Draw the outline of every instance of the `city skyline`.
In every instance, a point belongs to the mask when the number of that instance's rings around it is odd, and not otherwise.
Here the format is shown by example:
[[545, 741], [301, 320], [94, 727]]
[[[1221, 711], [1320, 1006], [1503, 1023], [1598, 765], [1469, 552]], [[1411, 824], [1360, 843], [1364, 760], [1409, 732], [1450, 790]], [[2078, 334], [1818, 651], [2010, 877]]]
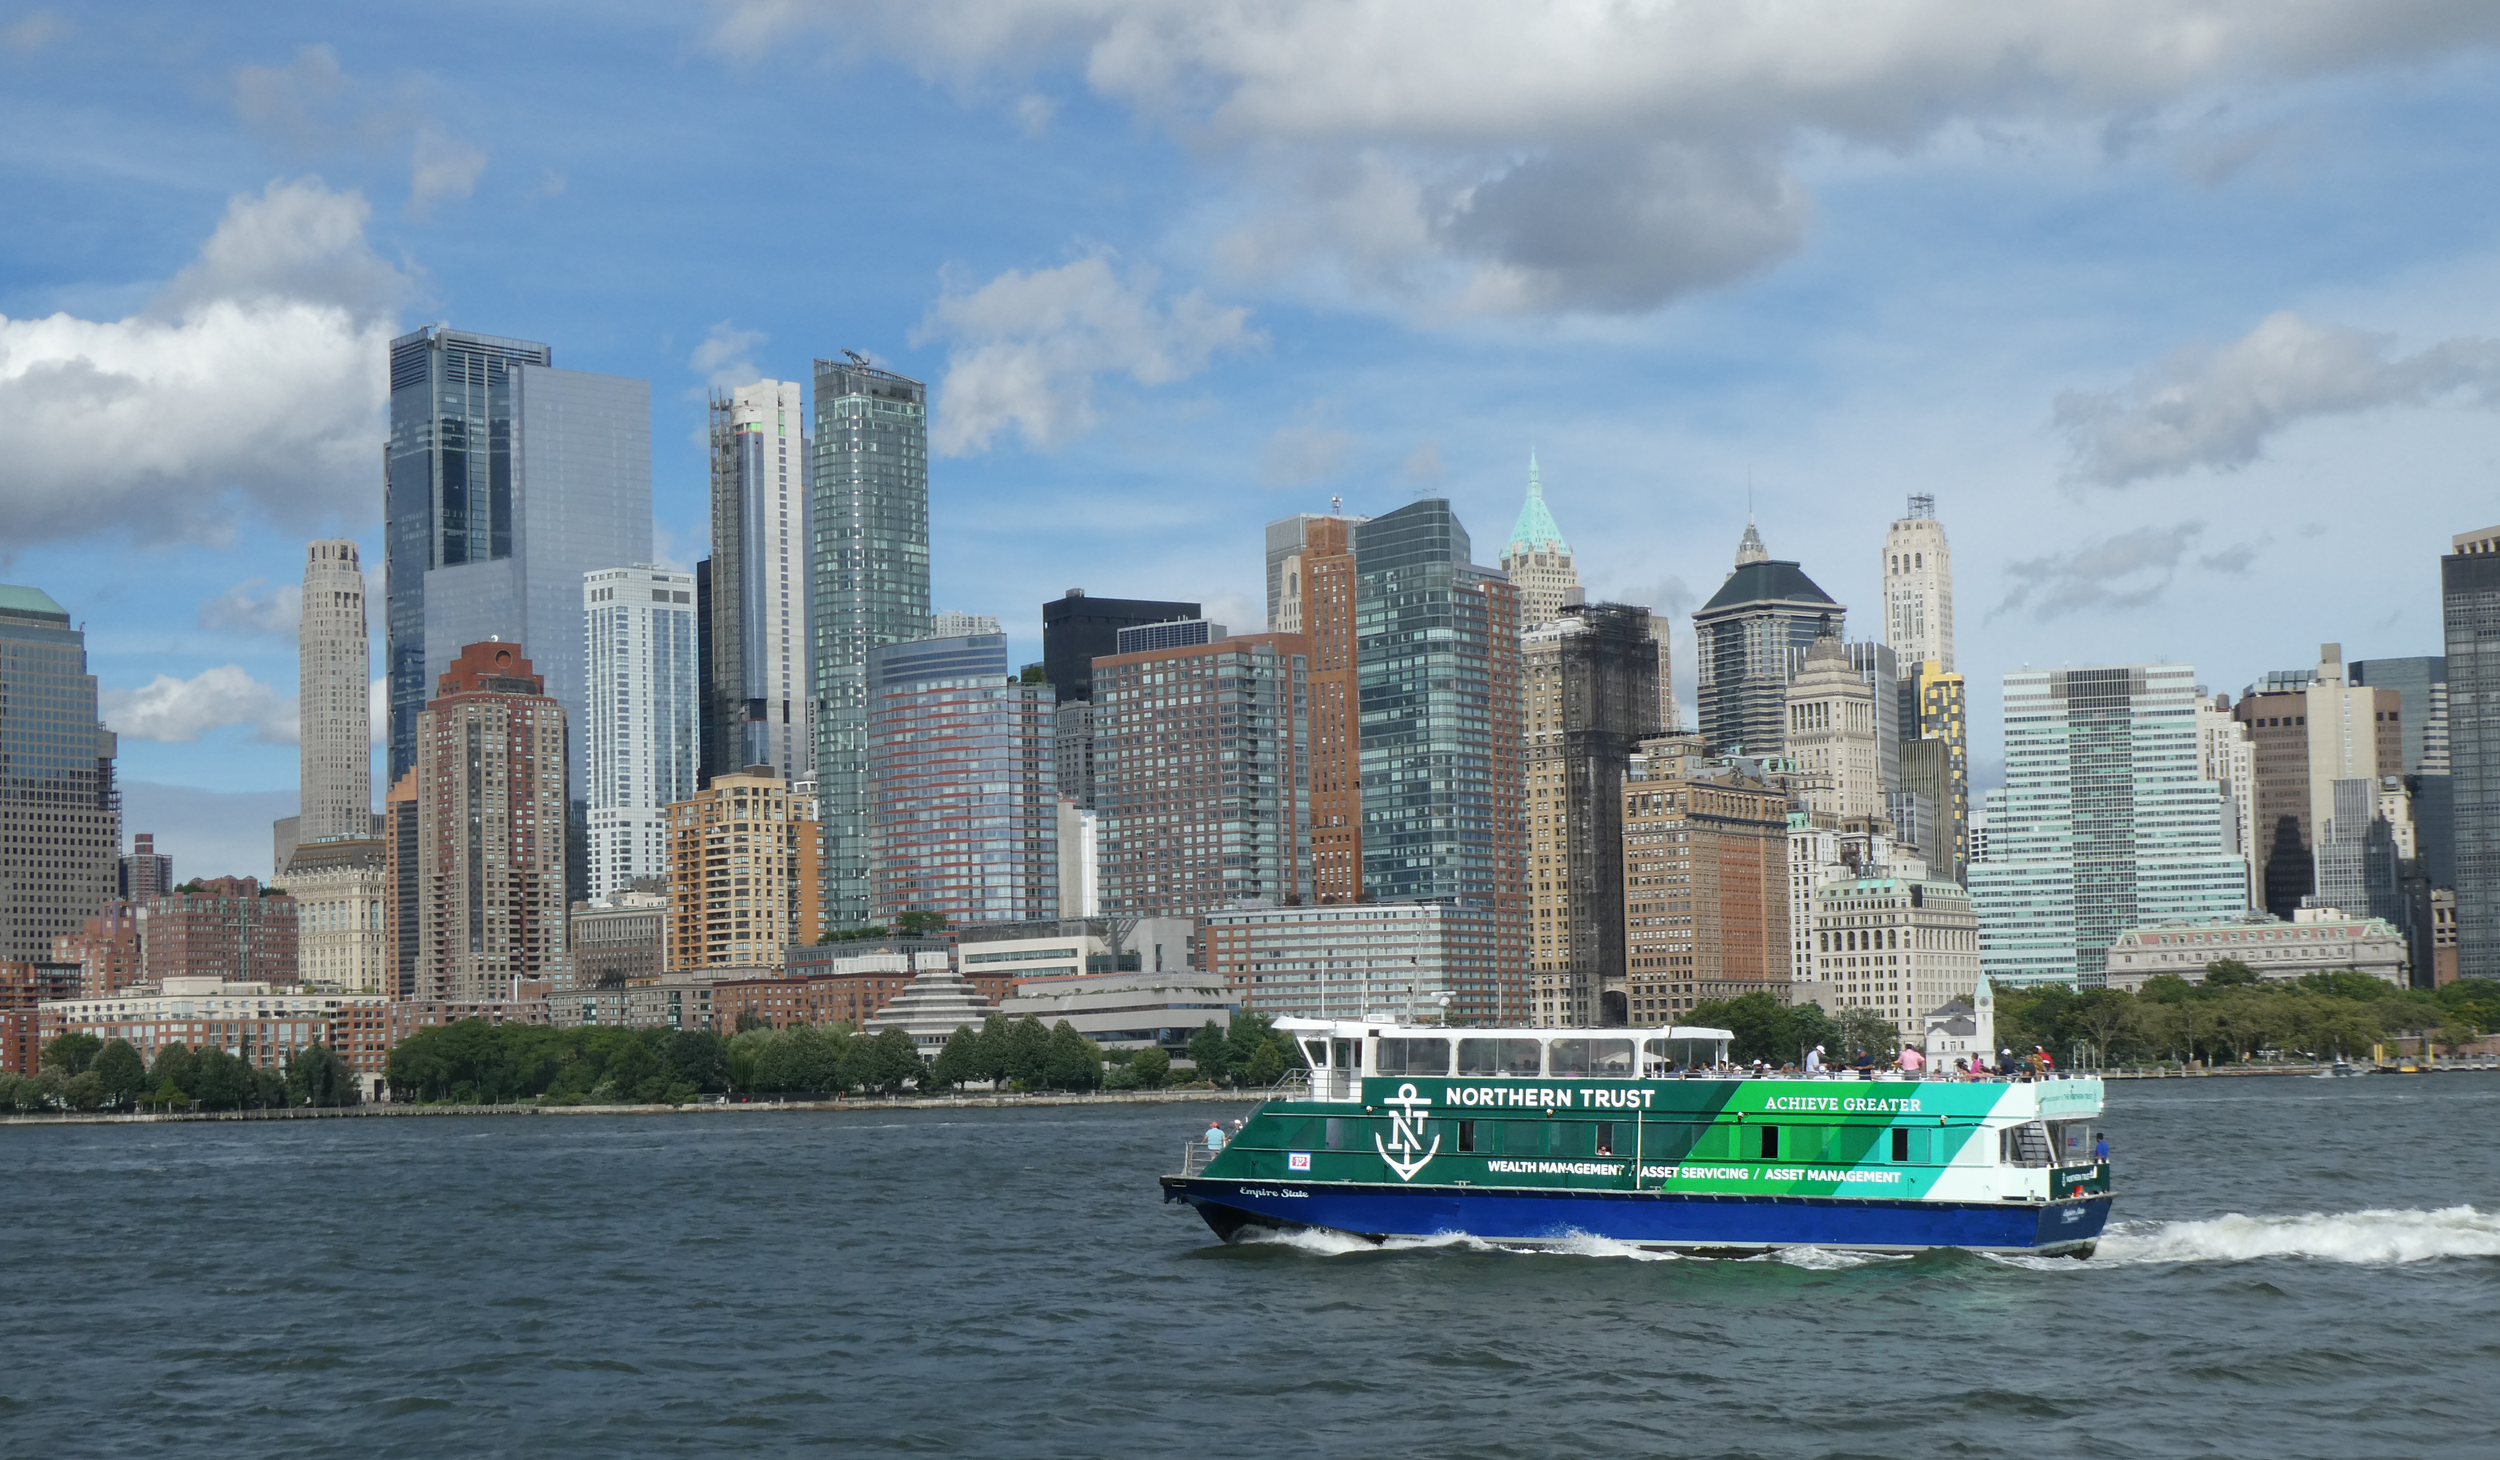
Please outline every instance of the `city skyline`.
[[[210, 19], [181, 54], [115, 46], [111, 16], [21, 38], [19, 105], [77, 100], [116, 120], [91, 142], [104, 166], [8, 163], [28, 203], [0, 273], [0, 414], [21, 447], [11, 577], [77, 600], [122, 743], [133, 819], [183, 818], [186, 866], [256, 868], [198, 838], [205, 824], [262, 825], [292, 809], [290, 586], [304, 541], [346, 535], [381, 567], [375, 460], [386, 341], [431, 319], [550, 343], [563, 367], [650, 382], [656, 560], [689, 570], [707, 538], [705, 397], [851, 347], [932, 386], [934, 596], [1005, 616], [1016, 660], [1034, 658], [1028, 604], [1064, 591], [1070, 557], [1111, 552], [1130, 572], [1094, 592], [1203, 601], [1219, 622], [1257, 623], [1256, 527], [1296, 510], [1379, 516], [1432, 489], [1486, 535], [1513, 517], [1530, 448], [1591, 599], [1652, 604], [1673, 622], [1688, 714], [1693, 658], [1681, 614], [1713, 585], [1749, 505], [1775, 549], [1865, 618], [1885, 602], [1871, 539], [1909, 494], [1935, 494], [1954, 534], [1959, 669], [1975, 688], [1974, 782], [1999, 778], [1992, 684], [2021, 665], [2189, 661], [2230, 690], [2333, 639], [2357, 660], [2435, 654], [2439, 608], [2418, 561], [2482, 519], [2492, 427], [2464, 363], [2493, 334], [2490, 207], [2471, 183], [2499, 114], [2478, 35], [2452, 29], [2278, 51], [2292, 18], [2236, 18], [2204, 59], [2133, 75], [2111, 93], [2061, 71], [2043, 103], [1909, 64], [1935, 37], [1868, 66], [1933, 123], [1885, 137], [1846, 128], [1818, 151], [1813, 86], [1773, 87], [1745, 162], [1787, 191], [1701, 193], [1657, 216], [1730, 221], [1730, 254], [1605, 211], [1604, 197], [1675, 196], [1669, 174], [1610, 174], [1647, 151], [1557, 144], [1542, 83], [1483, 141], [1559, 191], [1549, 216], [1598, 241], [1647, 242], [1589, 274], [1545, 262], [1513, 222], [1405, 234], [1387, 257], [1351, 255], [1313, 181], [1371, 152], [1329, 100], [1298, 172], [1253, 182], [1234, 151], [1173, 146], [1199, 112], [1168, 113], [1077, 64], [1100, 35], [1077, 25], [999, 100], [923, 79], [900, 33], [866, 43], [822, 83], [823, 32], [746, 6], [658, 22], [661, 48], [602, 51], [603, 87], [545, 88], [520, 71], [561, 50], [542, 16], [487, 16], [459, 45], [408, 20], [274, 7]], [[852, 137], [822, 188], [783, 189], [758, 212], [669, 207], [738, 137], [840, 126]], [[162, 433], [80, 407], [37, 416], [24, 372], [49, 359], [93, 362], [169, 423]], [[1718, 156], [1723, 135], [1606, 91], [1594, 124]], [[2231, 610], [2292, 579], [2339, 585], [2258, 617]], [[1769, 231], [1748, 231], [1741, 197], [1789, 199]], [[1207, 97], [1253, 94], [1235, 61], [1216, 61]], [[252, 328], [271, 342], [244, 370], [226, 352]], [[843, 202], [865, 194], [899, 201], [866, 224]], [[2269, 395], [2295, 358], [2327, 374]], [[2354, 514], [2351, 483], [2401, 481]], [[1814, 40], [1776, 27], [1760, 41], [1780, 55]], [[106, 432], [132, 446], [100, 456], [77, 445]], [[179, 184], [142, 159], [184, 157]]]

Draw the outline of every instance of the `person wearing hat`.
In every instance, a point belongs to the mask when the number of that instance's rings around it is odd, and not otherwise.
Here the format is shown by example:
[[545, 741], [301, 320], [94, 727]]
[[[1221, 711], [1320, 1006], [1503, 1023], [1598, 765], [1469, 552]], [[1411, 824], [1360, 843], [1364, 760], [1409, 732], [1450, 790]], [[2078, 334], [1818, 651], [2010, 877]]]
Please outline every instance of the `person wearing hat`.
[[1818, 1044], [1807, 1054], [1804, 1067], [1807, 1073], [1811, 1074], [1820, 1072], [1823, 1068], [1824, 1046]]
[[1210, 1157], [1220, 1153], [1226, 1144], [1227, 1139], [1219, 1120], [1211, 1120], [1204, 1136], [1204, 1141]]

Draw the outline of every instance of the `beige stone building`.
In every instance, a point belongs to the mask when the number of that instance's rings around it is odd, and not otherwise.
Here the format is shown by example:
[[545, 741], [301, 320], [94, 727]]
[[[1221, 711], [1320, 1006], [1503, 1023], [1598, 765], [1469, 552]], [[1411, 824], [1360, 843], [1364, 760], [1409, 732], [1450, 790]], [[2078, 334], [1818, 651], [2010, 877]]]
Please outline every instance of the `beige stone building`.
[[792, 943], [814, 943], [825, 931], [820, 894], [823, 838], [812, 799], [792, 794], [789, 784], [768, 766], [757, 765], [733, 775], [716, 776], [709, 788], [668, 808], [670, 871], [667, 967], [672, 973], [706, 969], [784, 970]]
[[305, 987], [359, 994], [388, 992], [389, 951], [385, 925], [385, 905], [390, 885], [385, 842], [371, 837], [305, 843], [298, 847], [276, 885], [294, 898], [298, 917], [297, 976]]
[[1811, 645], [1786, 691], [1786, 756], [1795, 766], [1800, 801], [1808, 812], [1835, 819], [1875, 817], [1885, 813], [1874, 690], [1852, 666], [1837, 636], [1824, 636]]
[[1636, 1026], [1670, 1021], [1701, 1001], [1766, 991], [1787, 1002], [1791, 970], [1786, 856], [1788, 794], [1732, 768], [1705, 764], [1698, 739], [1662, 738], [1644, 742], [1622, 786], [1626, 928], [1628, 1020]]

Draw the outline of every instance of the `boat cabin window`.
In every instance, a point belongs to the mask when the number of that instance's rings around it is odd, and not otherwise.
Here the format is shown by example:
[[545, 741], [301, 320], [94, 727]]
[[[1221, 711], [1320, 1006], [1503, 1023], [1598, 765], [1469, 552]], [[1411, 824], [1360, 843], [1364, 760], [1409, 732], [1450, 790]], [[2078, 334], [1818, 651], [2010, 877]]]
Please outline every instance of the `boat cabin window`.
[[1896, 1127], [1890, 1131], [1891, 1145], [1891, 1159], [1897, 1163], [1905, 1163], [1911, 1160], [1911, 1132], [1908, 1128]]
[[2000, 1159], [2002, 1164], [2023, 1167], [2042, 1167], [2050, 1164], [2051, 1152], [2047, 1132], [2039, 1122], [2032, 1122], [2000, 1130]]
[[1464, 1119], [1456, 1122], [1457, 1129], [1456, 1148], [1460, 1153], [1473, 1153], [1476, 1149], [1476, 1132], [1477, 1122], [1471, 1119]]
[[1611, 1079], [1633, 1078], [1632, 1040], [1575, 1037], [1553, 1039], [1548, 1044], [1548, 1073], [1554, 1077], [1573, 1076]]
[[1351, 1135], [1352, 1119], [1328, 1116], [1325, 1120], [1325, 1148], [1332, 1151], [1340, 1151], [1352, 1148]]
[[1600, 1122], [1595, 1124], [1595, 1148], [1592, 1154], [1600, 1156], [1614, 1156], [1614, 1139], [1616, 1124], [1612, 1122]]
[[1458, 1043], [1459, 1074], [1463, 1076], [1491, 1076], [1506, 1075], [1532, 1078], [1541, 1075], [1542, 1041], [1532, 1038], [1462, 1038]]
[[2092, 1147], [2091, 1123], [2088, 1119], [2049, 1123], [2047, 1127], [2055, 1160], [2060, 1165], [2077, 1165], [2090, 1163]]
[[1450, 1072], [1451, 1049], [1449, 1039], [1434, 1037], [1412, 1038], [1384, 1038], [1375, 1043], [1375, 1073], [1382, 1076], [1447, 1076]]
[[1759, 1128], [1759, 1154], [1762, 1159], [1771, 1160], [1779, 1159], [1780, 1153], [1780, 1127], [1766, 1125]]
[[1328, 1048], [1327, 1041], [1317, 1038], [1305, 1038], [1301, 1043], [1309, 1066], [1314, 1069], [1326, 1068], [1328, 1064], [1327, 1056]]

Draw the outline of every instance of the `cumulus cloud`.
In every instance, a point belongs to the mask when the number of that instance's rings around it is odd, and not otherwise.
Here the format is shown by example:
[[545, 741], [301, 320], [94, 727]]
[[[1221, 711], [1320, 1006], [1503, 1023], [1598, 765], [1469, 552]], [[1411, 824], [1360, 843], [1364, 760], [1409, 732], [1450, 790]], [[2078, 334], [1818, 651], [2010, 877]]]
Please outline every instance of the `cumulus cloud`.
[[2487, 407], [2500, 403], [2500, 340], [2456, 337], [2409, 356], [2392, 355], [2393, 336], [2309, 321], [2287, 310], [2268, 317], [2246, 336], [2219, 347], [2196, 345], [2174, 352], [2116, 391], [2066, 391], [2055, 402], [2055, 420], [2073, 445], [2075, 478], [2112, 487], [2201, 467], [2228, 471], [2258, 460], [2269, 438], [2304, 419], [2421, 402], [2460, 393]]
[[486, 153], [431, 126], [419, 129], [411, 157], [411, 189], [406, 211], [413, 217], [427, 217], [436, 201], [469, 197], [488, 163]]
[[1242, 222], [1218, 251], [1224, 262], [1269, 274], [1310, 273], [1416, 306], [1480, 310], [1638, 312], [1775, 262], [1798, 246], [1812, 211], [1789, 160], [1808, 141], [1902, 152], [1942, 134], [2108, 125], [2271, 83], [2427, 56], [2500, 39], [2500, 8], [2475, 0], [2110, 0], [2100, 5], [2006, 5], [1997, 0], [1871, 0], [1855, 5], [1469, 0], [726, 0], [713, 39], [731, 54], [764, 55], [811, 28], [843, 46], [882, 45], [948, 82], [1020, 88], [1038, 71], [1076, 70], [1094, 92], [1170, 129], [1238, 182]]
[[202, 605], [199, 615], [200, 626], [212, 630], [293, 636], [300, 627], [301, 585], [287, 583], [267, 592], [267, 580], [256, 576], [236, 585]]
[[[2148, 526], [2085, 543], [2071, 551], [2008, 563], [2005, 575], [2012, 586], [1990, 617], [2028, 609], [2036, 619], [2046, 620], [2082, 610], [2138, 608], [2156, 601], [2170, 586], [2205, 526], [2190, 520], [2166, 527]], [[2242, 543], [2196, 558], [2198, 566], [2230, 575], [2244, 574], [2253, 562], [2262, 543]]]
[[161, 674], [139, 689], [107, 689], [100, 696], [101, 719], [117, 733], [130, 738], [171, 743], [192, 743], [205, 733], [232, 727], [248, 727], [253, 740], [279, 745], [298, 741], [298, 716], [294, 699], [255, 679], [239, 665], [229, 664], [203, 671], [189, 680]]
[[1047, 451], [1083, 435], [1096, 421], [1092, 395], [1097, 376], [1123, 374], [1144, 387], [1166, 384], [1195, 375], [1219, 351], [1252, 348], [1263, 340], [1247, 323], [1247, 309], [1213, 304], [1199, 290], [1158, 301], [1154, 271], [1138, 267], [1123, 277], [1105, 255], [1093, 254], [1052, 270], [1011, 270], [968, 292], [949, 287], [914, 333], [914, 343], [940, 338], [951, 342], [947, 371], [940, 386], [931, 445], [943, 455], [985, 452], [998, 432], [1013, 424], [1026, 445]]
[[763, 331], [735, 329], [730, 321], [724, 320], [715, 324], [690, 355], [689, 365], [698, 372], [703, 373], [712, 389], [726, 390], [765, 378], [765, 373], [751, 361], [750, 354], [768, 339]]
[[301, 46], [294, 61], [284, 67], [245, 63], [232, 74], [230, 100], [239, 118], [248, 126], [307, 151], [330, 145], [353, 121], [341, 114], [351, 86], [333, 48], [322, 43]]
[[1436, 485], [1443, 481], [1445, 474], [1444, 462], [1437, 440], [1428, 438], [1419, 443], [1408, 455], [1400, 469], [1400, 479], [1408, 482], [1427, 485]]
[[366, 201], [308, 180], [272, 183], [259, 195], [238, 195], [200, 254], [145, 311], [118, 321], [0, 318], [0, 500], [13, 542], [27, 543], [115, 532], [150, 540], [223, 541], [242, 505], [292, 526], [311, 526], [330, 513], [369, 507], [385, 386], [387, 345], [408, 281], [365, 243]]

